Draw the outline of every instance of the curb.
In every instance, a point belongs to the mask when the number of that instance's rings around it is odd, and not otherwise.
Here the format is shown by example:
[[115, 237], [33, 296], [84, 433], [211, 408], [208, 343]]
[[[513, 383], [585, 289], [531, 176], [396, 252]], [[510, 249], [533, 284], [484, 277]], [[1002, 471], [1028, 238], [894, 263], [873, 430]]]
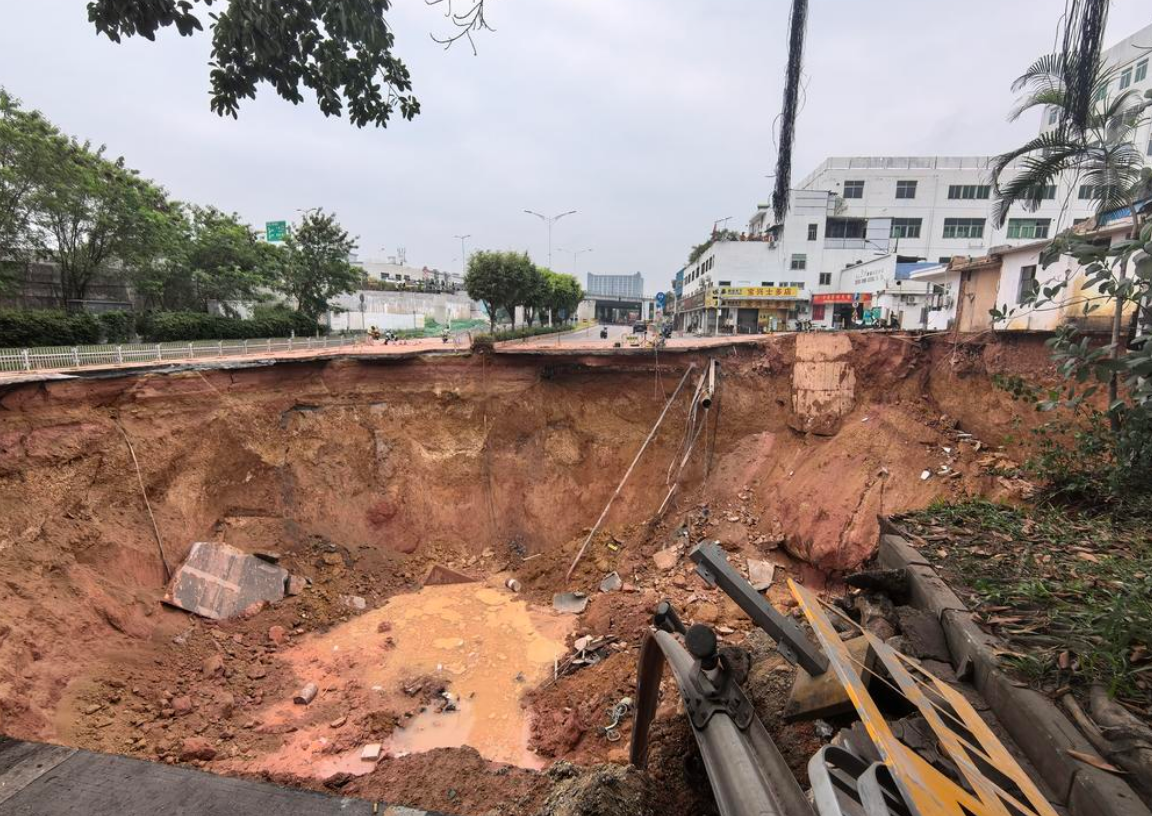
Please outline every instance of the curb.
[[996, 652], [1002, 644], [975, 624], [968, 609], [915, 548], [902, 536], [899, 528], [886, 518], [882, 518], [878, 562], [883, 569], [904, 568], [908, 570], [913, 605], [934, 613], [943, 627], [957, 677], [971, 681], [1015, 742], [1073, 816], [1152, 816], [1151, 812], [1122, 778], [1072, 758], [1070, 750], [1098, 757], [1098, 752], [1045, 694], [1015, 685], [1000, 668]]

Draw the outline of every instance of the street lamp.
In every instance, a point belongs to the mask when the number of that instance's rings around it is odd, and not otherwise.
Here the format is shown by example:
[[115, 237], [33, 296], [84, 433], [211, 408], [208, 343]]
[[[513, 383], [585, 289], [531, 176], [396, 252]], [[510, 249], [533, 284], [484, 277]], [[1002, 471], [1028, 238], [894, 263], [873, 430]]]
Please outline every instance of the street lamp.
[[461, 241], [461, 253], [462, 275], [466, 275], [467, 271], [466, 266], [467, 258], [465, 244], [466, 239], [470, 238], [471, 234], [467, 234], [463, 235], [459, 235], [453, 236]]
[[573, 256], [573, 270], [574, 274], [578, 274], [578, 258], [581, 254], [595, 251], [591, 248], [588, 248], [576, 250], [566, 250], [562, 248], [556, 248], [562, 252], [571, 252]]
[[724, 218], [718, 219], [714, 221], [713, 232], [714, 236], [717, 232], [717, 225], [721, 224], [725, 224], [733, 218], [733, 216], [729, 216]]
[[564, 217], [572, 214], [576, 214], [577, 210], [569, 211], [550, 217], [537, 212], [525, 209], [524, 212], [540, 219], [546, 223], [548, 227], [548, 267], [552, 268], [552, 227], [554, 223]]

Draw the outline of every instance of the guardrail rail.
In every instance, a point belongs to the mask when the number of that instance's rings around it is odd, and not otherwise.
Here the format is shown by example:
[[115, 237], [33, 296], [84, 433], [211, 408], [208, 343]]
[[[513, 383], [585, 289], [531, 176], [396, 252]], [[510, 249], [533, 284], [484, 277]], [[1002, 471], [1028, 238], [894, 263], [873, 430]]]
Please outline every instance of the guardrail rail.
[[206, 340], [181, 342], [90, 345], [0, 349], [0, 372], [21, 372], [66, 369], [139, 363], [192, 361], [309, 350], [317, 350], [356, 346], [364, 339], [358, 336], [298, 337], [233, 340]]

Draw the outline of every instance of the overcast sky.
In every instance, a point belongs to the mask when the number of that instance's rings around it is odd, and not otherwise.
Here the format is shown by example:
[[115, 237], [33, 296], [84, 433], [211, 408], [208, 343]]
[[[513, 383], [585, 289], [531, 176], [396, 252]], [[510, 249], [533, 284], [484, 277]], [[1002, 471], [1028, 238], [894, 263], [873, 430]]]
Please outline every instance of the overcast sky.
[[[649, 294], [663, 288], [716, 219], [731, 216], [737, 229], [769, 195], [774, 162], [773, 121], [780, 107], [788, 9], [784, 0], [487, 0], [493, 31], [478, 37], [479, 56], [462, 44], [446, 52], [428, 36], [450, 30], [440, 11], [419, 0], [399, 0], [390, 19], [397, 33], [397, 52], [408, 62], [423, 110], [414, 122], [397, 121], [386, 130], [358, 130], [342, 119], [326, 119], [311, 103], [294, 107], [266, 89], [233, 120], [217, 118], [207, 107], [209, 37], [181, 39], [171, 30], [156, 43], [139, 40], [116, 45], [95, 35], [81, 0], [0, 0], [0, 84], [73, 135], [103, 144], [183, 200], [236, 211], [255, 224], [298, 217], [297, 209], [325, 206], [359, 239], [360, 258], [384, 258], [404, 246], [410, 265], [460, 269], [460, 234], [471, 233], [468, 247], [527, 249], [539, 264], [547, 261], [546, 229], [522, 210], [579, 212], [555, 225], [553, 267], [564, 272], [643, 273]], [[982, 155], [1008, 149], [1036, 131], [1038, 118], [1009, 125], [1010, 83], [1033, 58], [1050, 50], [1064, 0], [811, 0], [805, 68], [806, 98], [799, 120], [793, 179], [800, 179], [827, 155]], [[1114, 0], [1107, 40], [1109, 44], [1152, 22], [1148, 0]], [[593, 249], [578, 258], [559, 250]]]

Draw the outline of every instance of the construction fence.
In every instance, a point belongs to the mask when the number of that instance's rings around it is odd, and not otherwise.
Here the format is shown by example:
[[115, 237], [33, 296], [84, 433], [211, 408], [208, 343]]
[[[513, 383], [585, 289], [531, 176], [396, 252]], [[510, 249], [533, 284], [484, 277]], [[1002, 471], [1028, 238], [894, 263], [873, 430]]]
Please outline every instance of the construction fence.
[[345, 336], [299, 337], [214, 341], [210, 340], [140, 344], [66, 346], [13, 349], [0, 349], [0, 372], [38, 371], [140, 363], [182, 362], [278, 353], [351, 347], [363, 342], [363, 335]]

